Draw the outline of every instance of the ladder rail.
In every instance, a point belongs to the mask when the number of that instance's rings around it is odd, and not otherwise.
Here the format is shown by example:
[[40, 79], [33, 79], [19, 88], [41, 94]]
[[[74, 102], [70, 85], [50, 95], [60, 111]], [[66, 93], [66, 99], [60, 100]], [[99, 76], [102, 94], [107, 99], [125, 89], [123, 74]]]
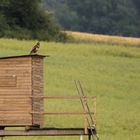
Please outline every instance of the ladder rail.
[[[80, 93], [76, 80], [75, 83], [78, 95], [80, 96], [80, 100], [83, 108], [84, 110], [84, 104], [81, 96]], [[92, 130], [92, 128], [90, 124], [90, 122], [88, 118], [89, 117], [86, 117], [88, 124], [89, 125], [92, 136], [92, 139], [94, 140], [94, 134]]]
[[[88, 102], [86, 102], [86, 107], [87, 107], [90, 119], [91, 119], [92, 125], [94, 125], [94, 123], [91, 113], [90, 109], [88, 105]], [[78, 79], [78, 83], [83, 97], [84, 96], [85, 96], [82, 86], [80, 81]]]
[[[99, 138], [97, 134], [97, 132], [95, 127], [94, 122], [91, 114], [90, 109], [86, 100], [86, 107], [87, 107], [88, 114], [92, 123], [92, 126], [90, 125], [90, 122], [87, 116], [87, 121], [91, 131], [91, 133], [94, 140], [94, 137], [93, 136], [94, 136], [92, 129], [93, 127], [95, 131], [95, 136], [96, 136], [97, 140], [99, 140]], [[84, 92], [81, 84], [79, 80], [78, 81], [75, 81], [75, 84], [78, 92], [78, 94], [80, 96], [80, 100], [84, 110], [84, 103], [83, 103], [83, 99], [81, 98], [81, 93], [83, 97], [85, 97], [84, 91]], [[79, 88], [78, 88], [78, 85], [79, 85]], [[79, 91], [79, 88], [80, 88], [80, 91]], [[81, 91], [81, 92], [80, 91]]]

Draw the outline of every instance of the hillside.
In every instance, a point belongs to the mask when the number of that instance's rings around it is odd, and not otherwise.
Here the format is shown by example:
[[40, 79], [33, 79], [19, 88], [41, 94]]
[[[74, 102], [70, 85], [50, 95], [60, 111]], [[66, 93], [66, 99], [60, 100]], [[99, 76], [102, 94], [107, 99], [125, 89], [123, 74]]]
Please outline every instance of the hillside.
[[[128, 139], [139, 140], [140, 138], [140, 134], [139, 136], [140, 128], [139, 126], [140, 122], [140, 111], [139, 113], [140, 104], [139, 99], [140, 101], [140, 85], [139, 87], [140, 79], [140, 53], [139, 48], [135, 47], [123, 47], [123, 45], [112, 45], [94, 42], [76, 43], [69, 43], [65, 44], [61, 43], [55, 43], [41, 42], [41, 47], [39, 51], [40, 54], [47, 54], [51, 56], [45, 59], [45, 78], [45, 96], [71, 96], [76, 95], [76, 91], [74, 83], [74, 79], [78, 79], [82, 82], [86, 95], [92, 95], [97, 96], [97, 126], [99, 134], [101, 140], [130, 140]], [[33, 45], [37, 42], [35, 41], [28, 41], [12, 39], [0, 39], [0, 56], [18, 55], [23, 54], [28, 54]], [[60, 117], [49, 116], [45, 116], [45, 127], [83, 127], [83, 117], [66, 117], [58, 116]], [[59, 111], [83, 111], [79, 101], [74, 102], [72, 101], [58, 101], [45, 101], [45, 108], [46, 112]], [[75, 140], [80, 139], [77, 137], [48, 137], [47, 140]], [[4, 138], [7, 140], [25, 140], [28, 138], [22, 137], [23, 138], [16, 137], [11, 138]], [[46, 138], [34, 137], [30, 137], [27, 139], [32, 140], [44, 139]]]

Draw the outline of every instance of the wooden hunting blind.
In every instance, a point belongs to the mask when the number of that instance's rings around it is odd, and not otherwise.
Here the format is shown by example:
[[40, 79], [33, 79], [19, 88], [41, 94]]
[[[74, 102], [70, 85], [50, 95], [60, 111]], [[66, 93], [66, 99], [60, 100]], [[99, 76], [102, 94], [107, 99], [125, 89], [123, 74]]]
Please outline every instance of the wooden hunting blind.
[[43, 60], [45, 56], [43, 55], [23, 55], [19, 56], [1, 57], [0, 58], [0, 127], [13, 126], [35, 126], [42, 127], [43, 125], [43, 114], [36, 112], [43, 112], [43, 98], [39, 98], [44, 95], [43, 94]]
[[[95, 126], [96, 126], [96, 97], [89, 97], [94, 100], [94, 112], [89, 112], [89, 107], [87, 103], [87, 98], [84, 94], [80, 81], [75, 81], [76, 86], [77, 90], [79, 96], [74, 96], [68, 97], [62, 96], [44, 96], [43, 91], [44, 91], [43, 87], [43, 60], [46, 56], [42, 55], [33, 54], [29, 55], [12, 56], [6, 57], [0, 57], [0, 136], [2, 139], [6, 136], [64, 136], [89, 135], [89, 140], [94, 137], [95, 134], [98, 139]], [[47, 128], [43, 127], [44, 119], [44, 115], [65, 115], [69, 116], [70, 115], [83, 115], [84, 121], [84, 128]], [[74, 100], [80, 99], [84, 110], [84, 112], [44, 112], [44, 99], [50, 100], [55, 99], [71, 100], [76, 99]], [[17, 126], [21, 127], [25, 127], [25, 130], [17, 130], [11, 129], [13, 130], [3, 129], [6, 127], [17, 127]], [[90, 121], [88, 120], [88, 116], [90, 116]], [[92, 119], [92, 114], [94, 115]], [[94, 122], [93, 120], [94, 117]], [[88, 127], [87, 125], [88, 122]]]

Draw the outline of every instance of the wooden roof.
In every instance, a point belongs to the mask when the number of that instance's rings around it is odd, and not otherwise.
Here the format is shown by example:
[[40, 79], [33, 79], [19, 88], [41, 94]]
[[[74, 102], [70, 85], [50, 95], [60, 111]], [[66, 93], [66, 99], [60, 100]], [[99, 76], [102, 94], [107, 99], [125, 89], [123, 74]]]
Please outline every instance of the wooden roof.
[[34, 54], [30, 54], [28, 55], [24, 55], [10, 56], [6, 56], [0, 57], [0, 59], [6, 59], [13, 58], [26, 57], [50, 57], [48, 55], [44, 55]]

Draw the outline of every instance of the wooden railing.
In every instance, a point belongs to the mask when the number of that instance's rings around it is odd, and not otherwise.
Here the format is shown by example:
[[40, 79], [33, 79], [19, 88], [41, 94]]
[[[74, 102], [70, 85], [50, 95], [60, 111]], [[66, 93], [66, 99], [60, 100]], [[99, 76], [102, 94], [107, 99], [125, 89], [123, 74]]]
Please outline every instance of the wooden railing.
[[[94, 96], [80, 96], [82, 97], [78, 96], [9, 96], [5, 98], [8, 99], [23, 99], [25, 100], [30, 98], [31, 99], [47, 100], [80, 100], [81, 97], [83, 100], [84, 105], [84, 109], [83, 112], [35, 112], [33, 111], [28, 113], [33, 114], [49, 115], [55, 115], [53, 116], [62, 115], [68, 116], [72, 115], [70, 116], [74, 115], [76, 116], [76, 115], [78, 116], [79, 115], [84, 117], [84, 123], [85, 135], [87, 132], [87, 128], [88, 128], [87, 124], [88, 126], [87, 119], [88, 115], [92, 115], [92, 117], [94, 121], [94, 126], [96, 126], [96, 97]], [[89, 100], [93, 100], [93, 110], [90, 112], [88, 111], [87, 106], [87, 102], [88, 98]], [[4, 98], [0, 98], [0, 100], [4, 100], [5, 96]]]
[[[86, 134], [88, 129], [86, 128], [88, 128], [87, 123], [87, 119], [88, 115], [92, 115], [94, 122], [94, 126], [96, 126], [96, 97], [94, 96], [85, 96], [81, 97], [77, 96], [40, 96], [36, 97], [38, 96], [34, 97], [36, 96], [31, 96], [30, 98], [47, 100], [74, 100], [82, 98], [84, 99], [84, 112], [31, 112], [31, 114], [35, 114], [50, 115], [64, 115], [68, 116], [73, 115], [83, 115], [84, 119], [84, 124], [85, 134]], [[94, 110], [92, 112], [88, 112], [87, 107], [87, 99], [92, 99], [93, 101], [93, 106]]]

